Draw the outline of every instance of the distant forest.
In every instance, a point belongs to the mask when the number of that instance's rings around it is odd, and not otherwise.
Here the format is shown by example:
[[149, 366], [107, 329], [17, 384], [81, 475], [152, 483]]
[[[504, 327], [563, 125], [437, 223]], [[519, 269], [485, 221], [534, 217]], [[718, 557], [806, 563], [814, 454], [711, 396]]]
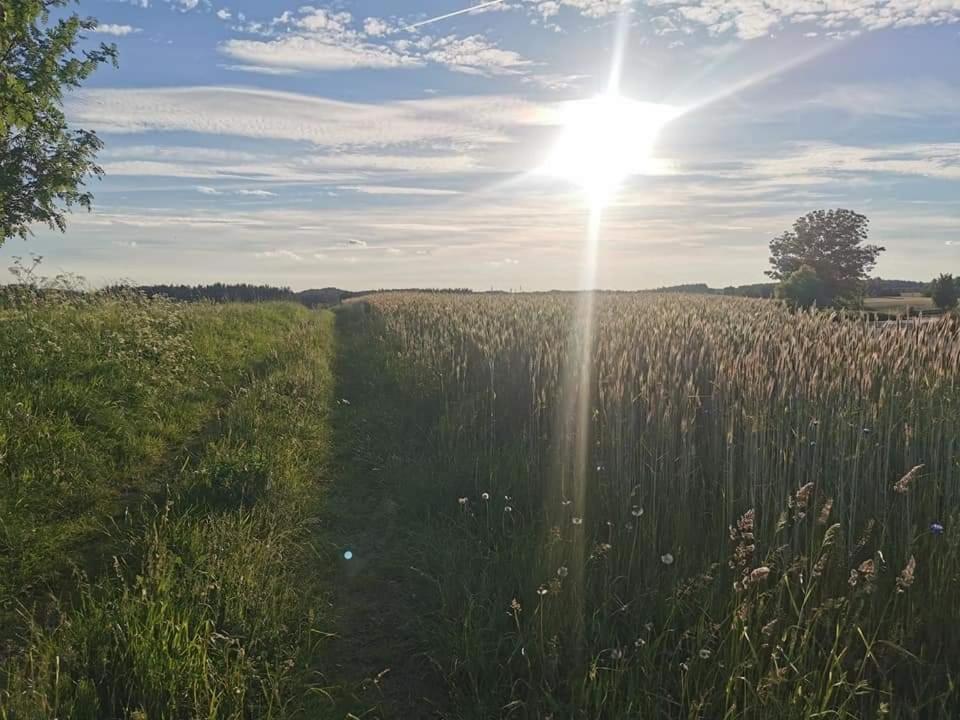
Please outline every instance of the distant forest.
[[[472, 293], [470, 289], [458, 288], [434, 289], [414, 288], [349, 291], [331, 287], [296, 292], [287, 287], [265, 285], [213, 283], [208, 285], [159, 285], [139, 286], [138, 290], [149, 296], [162, 296], [181, 301], [192, 302], [201, 301], [224, 302], [257, 302], [281, 300], [299, 302], [309, 307], [338, 304], [346, 299], [375, 293], [393, 292]], [[723, 295], [759, 298], [769, 298], [773, 296], [776, 283], [771, 282], [713, 288], [704, 283], [684, 284], [658, 288], [651, 292]], [[866, 282], [865, 293], [867, 297], [891, 297], [906, 293], [928, 293], [929, 283], [915, 281], [872, 278]]]
[[[711, 288], [706, 283], [684, 284], [657, 288], [654, 292], [674, 292], [692, 294], [709, 294], [759, 298], [769, 298], [773, 296], [776, 283], [770, 282], [720, 288]], [[910, 293], [927, 293], [930, 289], [930, 284], [926, 282], [903, 280], [894, 280], [879, 278], [870, 278], [865, 284], [865, 296], [870, 297], [892, 297]]]
[[245, 302], [288, 301], [299, 302], [309, 307], [337, 304], [348, 298], [370, 294], [374, 292], [405, 292], [410, 291], [444, 293], [471, 293], [469, 289], [402, 289], [349, 291], [331, 287], [294, 292], [288, 287], [277, 287], [265, 285], [215, 283], [208, 285], [158, 285], [140, 286], [136, 289], [148, 296], [161, 296], [181, 301], [192, 302], [202, 301], [223, 302]]

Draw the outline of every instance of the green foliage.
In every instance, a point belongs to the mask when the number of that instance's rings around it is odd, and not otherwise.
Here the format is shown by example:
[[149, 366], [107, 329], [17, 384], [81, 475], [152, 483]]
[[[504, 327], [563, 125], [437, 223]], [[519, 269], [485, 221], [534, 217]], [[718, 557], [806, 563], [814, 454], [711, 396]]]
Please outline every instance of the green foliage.
[[[776, 280], [785, 281], [805, 266], [813, 269], [823, 284], [822, 294], [828, 305], [838, 301], [848, 303], [856, 301], [862, 294], [864, 284], [879, 255], [885, 248], [865, 243], [868, 236], [868, 218], [851, 210], [837, 209], [814, 211], [796, 220], [792, 229], [773, 239], [770, 244], [770, 262], [772, 269], [765, 274]], [[804, 281], [809, 284], [809, 278]]]
[[793, 307], [808, 308], [816, 305], [821, 306], [829, 305], [831, 299], [825, 283], [818, 275], [815, 269], [805, 264], [799, 269], [792, 273], [776, 287], [776, 297], [784, 300]]
[[956, 307], [960, 298], [960, 287], [958, 287], [958, 280], [954, 278], [952, 274], [942, 274], [931, 282], [931, 297], [938, 308], [945, 310], [949, 310]]
[[85, 32], [96, 28], [96, 21], [73, 14], [50, 24], [51, 10], [68, 5], [70, 0], [1, 0], [0, 5], [0, 244], [14, 235], [26, 239], [33, 223], [42, 223], [64, 230], [64, 209], [77, 205], [89, 209], [93, 196], [83, 188], [85, 176], [103, 174], [93, 160], [102, 143], [92, 131], [69, 129], [61, 107], [63, 90], [77, 88], [104, 62], [116, 62], [116, 46], [101, 44], [96, 48], [77, 52], [75, 47]]

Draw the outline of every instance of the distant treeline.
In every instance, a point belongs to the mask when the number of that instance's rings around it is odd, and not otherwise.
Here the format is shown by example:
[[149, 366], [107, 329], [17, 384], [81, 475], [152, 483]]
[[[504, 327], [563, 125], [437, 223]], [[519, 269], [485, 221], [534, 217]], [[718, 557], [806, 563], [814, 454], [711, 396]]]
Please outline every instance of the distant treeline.
[[[658, 288], [652, 292], [664, 292], [694, 294], [724, 295], [757, 298], [773, 298], [776, 283], [769, 282], [719, 288], [712, 288], [704, 283], [683, 284]], [[928, 293], [931, 286], [926, 282], [906, 280], [891, 280], [879, 278], [870, 278], [866, 283], [864, 290], [867, 297], [892, 297], [910, 293]]]
[[691, 283], [657, 288], [651, 292], [660, 293], [672, 293], [718, 295], [724, 295], [759, 298], [771, 298], [774, 293], [775, 283], [762, 283], [738, 286], [728, 286], [724, 288], [713, 288], [704, 283]]
[[288, 300], [295, 300], [295, 293], [288, 287], [277, 287], [266, 285], [234, 284], [215, 283], [210, 285], [161, 285], [141, 286], [136, 289], [145, 294], [151, 296], [158, 295], [177, 300], [191, 302], [205, 300], [217, 302], [254, 302]]
[[160, 285], [140, 286], [136, 289], [149, 296], [161, 296], [185, 302], [209, 301], [216, 302], [249, 302], [288, 301], [299, 302], [309, 307], [337, 304], [346, 299], [374, 293], [399, 292], [458, 293], [471, 293], [469, 289], [452, 288], [448, 289], [394, 289], [351, 291], [330, 287], [319, 289], [312, 289], [296, 292], [287, 287], [279, 287], [264, 285], [215, 283], [208, 285]]

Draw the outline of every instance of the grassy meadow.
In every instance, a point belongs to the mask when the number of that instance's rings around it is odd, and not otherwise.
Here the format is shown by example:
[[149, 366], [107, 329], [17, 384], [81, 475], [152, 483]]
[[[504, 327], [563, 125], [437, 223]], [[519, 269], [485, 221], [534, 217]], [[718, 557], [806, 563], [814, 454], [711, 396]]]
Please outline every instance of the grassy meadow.
[[960, 533], [956, 527], [960, 473], [960, 328], [950, 316], [928, 323], [876, 323], [859, 314], [795, 313], [772, 301], [676, 295], [597, 295], [591, 333], [573, 294], [483, 295], [388, 293], [352, 302], [333, 312], [277, 302], [249, 305], [178, 304], [127, 294], [49, 296], [0, 307], [0, 549], [3, 633], [0, 651], [0, 719], [331, 718], [567, 719], [948, 718], [960, 700]]
[[0, 718], [271, 718], [316, 716], [318, 645], [329, 628], [322, 603], [312, 521], [329, 444], [327, 417], [332, 389], [332, 315], [291, 304], [185, 306], [127, 295], [49, 298], [0, 311], [4, 379], [0, 392], [0, 467], [5, 646], [1, 656]]

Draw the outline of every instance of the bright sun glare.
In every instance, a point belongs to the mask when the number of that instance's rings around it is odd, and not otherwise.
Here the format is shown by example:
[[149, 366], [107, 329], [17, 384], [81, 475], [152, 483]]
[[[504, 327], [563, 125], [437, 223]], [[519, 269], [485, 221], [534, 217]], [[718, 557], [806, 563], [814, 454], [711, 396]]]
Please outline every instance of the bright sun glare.
[[589, 99], [568, 103], [563, 111], [561, 133], [549, 156], [540, 169], [545, 174], [566, 179], [582, 186], [595, 206], [605, 204], [627, 175], [648, 173], [653, 170], [652, 150], [660, 130], [680, 112], [669, 105], [635, 101], [616, 94], [605, 94]]

